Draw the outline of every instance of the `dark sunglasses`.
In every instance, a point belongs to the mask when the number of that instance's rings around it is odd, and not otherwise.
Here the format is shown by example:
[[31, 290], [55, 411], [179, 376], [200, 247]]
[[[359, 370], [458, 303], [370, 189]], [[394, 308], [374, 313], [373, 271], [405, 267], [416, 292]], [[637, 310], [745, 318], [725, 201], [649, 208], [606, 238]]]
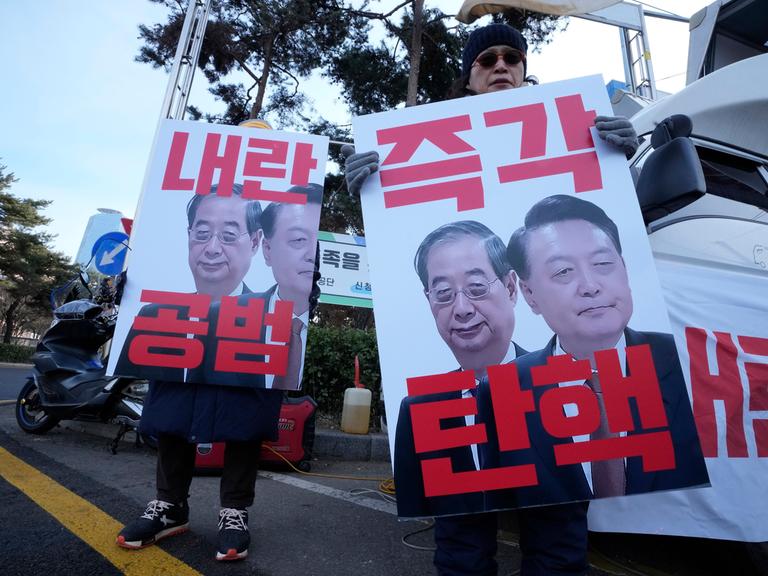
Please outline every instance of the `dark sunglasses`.
[[525, 60], [525, 56], [521, 53], [516, 51], [507, 51], [502, 53], [486, 52], [477, 57], [474, 63], [479, 65], [484, 68], [491, 68], [495, 66], [499, 58], [503, 57], [504, 63], [510, 66], [514, 66]]

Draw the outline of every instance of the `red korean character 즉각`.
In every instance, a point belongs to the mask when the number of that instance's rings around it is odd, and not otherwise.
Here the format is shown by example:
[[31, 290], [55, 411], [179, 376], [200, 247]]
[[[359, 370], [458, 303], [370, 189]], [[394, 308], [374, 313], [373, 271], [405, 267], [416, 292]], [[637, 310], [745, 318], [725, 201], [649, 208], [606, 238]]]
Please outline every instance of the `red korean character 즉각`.
[[[481, 176], [482, 166], [479, 154], [469, 154], [476, 150], [456, 133], [472, 129], [469, 114], [377, 130], [378, 145], [395, 144], [381, 163], [380, 177], [384, 195], [385, 208], [390, 208], [455, 198], [458, 212], [484, 207], [483, 188]], [[446, 159], [420, 164], [411, 164], [400, 167], [392, 167], [409, 162], [423, 142], [430, 142], [450, 157]], [[426, 183], [430, 181], [450, 177], [450, 181]], [[469, 174], [475, 174], [469, 177], [453, 178]], [[415, 186], [401, 187], [416, 184]]]
[[544, 103], [537, 103], [487, 112], [484, 115], [486, 127], [494, 127], [517, 123], [522, 123], [520, 153], [520, 159], [525, 161], [499, 166], [497, 170], [500, 184], [560, 174], [572, 174], [575, 193], [602, 189], [602, 181], [599, 162], [595, 151], [590, 129], [594, 122], [595, 112], [585, 110], [580, 94], [554, 98], [559, 121], [568, 152], [586, 150], [588, 151], [537, 160], [530, 159], [546, 156], [547, 125], [548, 119]]

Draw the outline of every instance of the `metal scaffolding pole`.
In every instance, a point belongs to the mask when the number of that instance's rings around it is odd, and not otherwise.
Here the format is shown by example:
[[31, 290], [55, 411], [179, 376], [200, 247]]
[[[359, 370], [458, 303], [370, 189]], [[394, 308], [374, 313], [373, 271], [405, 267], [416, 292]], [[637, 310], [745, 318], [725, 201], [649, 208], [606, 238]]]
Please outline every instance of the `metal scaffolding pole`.
[[161, 113], [161, 118], [183, 120], [189, 95], [207, 24], [210, 0], [190, 0], [188, 5], [182, 30], [174, 59]]

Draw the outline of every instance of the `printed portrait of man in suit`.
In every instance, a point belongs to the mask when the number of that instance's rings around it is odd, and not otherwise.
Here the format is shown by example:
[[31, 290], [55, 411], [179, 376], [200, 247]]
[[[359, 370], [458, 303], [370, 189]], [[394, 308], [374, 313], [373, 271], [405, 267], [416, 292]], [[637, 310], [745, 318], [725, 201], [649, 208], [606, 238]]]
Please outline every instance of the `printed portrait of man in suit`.
[[[262, 209], [259, 201], [242, 198], [243, 188], [241, 184], [233, 184], [231, 196], [218, 195], [218, 185], [212, 185], [210, 195], [194, 195], [186, 206], [187, 226], [188, 265], [194, 282], [196, 294], [206, 294], [211, 296], [211, 302], [219, 302], [223, 296], [244, 294], [252, 292], [243, 281], [250, 268], [253, 258], [258, 251], [262, 240], [262, 230], [261, 223]], [[201, 381], [200, 372], [162, 366], [141, 366], [142, 374], [145, 378], [181, 381]], [[136, 367], [129, 354], [131, 344], [139, 333], [132, 327], [126, 338], [114, 374], [132, 374]], [[185, 306], [172, 305], [146, 304], [139, 311], [136, 317], [156, 317], [161, 307], [179, 310], [178, 318], [188, 319], [188, 310]]]
[[[188, 235], [188, 263], [198, 292], [211, 295], [211, 306], [207, 313], [208, 333], [195, 336], [203, 345], [204, 354], [198, 365], [190, 369], [173, 368], [168, 366], [142, 366], [142, 376], [152, 379], [194, 382], [260, 388], [298, 389], [301, 380], [308, 321], [309, 296], [312, 286], [317, 240], [317, 231], [322, 201], [322, 187], [315, 184], [292, 187], [288, 192], [306, 195], [306, 204], [271, 202], [263, 212], [258, 201], [242, 198], [242, 185], [234, 184], [232, 197], [217, 197], [215, 185], [210, 195], [193, 197], [187, 205]], [[236, 305], [245, 309], [251, 300], [264, 300], [264, 316], [274, 315], [276, 302], [289, 301], [293, 303], [293, 315], [288, 343], [287, 373], [276, 376], [237, 369], [225, 370], [217, 359], [217, 347], [213, 332], [218, 323], [221, 307], [220, 300], [226, 296], [238, 296]], [[263, 251], [265, 264], [272, 272], [275, 281], [256, 293], [244, 283], [244, 279], [259, 248]], [[132, 362], [129, 353], [131, 343], [140, 335], [161, 333], [139, 332], [132, 328], [125, 341], [115, 373], [131, 373]], [[248, 335], [249, 339], [240, 349], [246, 350], [253, 345], [278, 343], [273, 340], [270, 322], [260, 322], [260, 332]], [[189, 318], [186, 306], [149, 304], [142, 307], [138, 316], [156, 317], [160, 308], [179, 309], [179, 319]], [[262, 363], [266, 360], [264, 353], [243, 353], [234, 354], [242, 362]], [[231, 338], [227, 340], [232, 345], [239, 339]], [[242, 319], [237, 318], [236, 325], [242, 325]], [[152, 349], [158, 353], [167, 351]]]
[[[443, 225], [427, 235], [417, 250], [414, 265], [439, 334], [459, 364], [457, 371], [473, 371], [476, 383], [486, 377], [487, 367], [511, 362], [527, 353], [512, 340], [515, 329], [515, 307], [518, 297], [515, 274], [511, 268], [503, 241], [484, 224], [474, 221], [460, 221]], [[497, 514], [488, 512], [501, 507], [488, 504], [485, 492], [467, 487], [467, 493], [426, 497], [421, 459], [448, 458], [453, 473], [472, 473], [482, 469], [486, 446], [474, 444], [439, 450], [420, 455], [415, 452], [412, 412], [413, 406], [473, 397], [476, 391], [474, 387], [466, 390], [405, 397], [401, 402], [396, 429], [394, 460], [394, 472], [398, 495], [398, 515], [406, 517], [436, 516], [434, 534], [436, 547], [434, 561], [439, 573], [451, 573], [459, 568], [493, 570], [496, 552]], [[572, 561], [587, 533], [586, 507], [582, 502], [521, 511], [516, 515], [521, 534], [520, 545], [526, 563], [545, 555], [555, 565]], [[485, 415], [478, 409], [477, 415], [446, 418], [440, 422], [443, 429], [459, 428], [484, 423]], [[511, 508], [518, 504], [507, 499], [504, 507]]]
[[[460, 221], [441, 226], [429, 234], [422, 242], [415, 256], [414, 265], [423, 287], [426, 301], [433, 316], [438, 333], [456, 358], [458, 370], [474, 370], [476, 379], [484, 376], [487, 366], [509, 362], [525, 352], [512, 341], [515, 324], [514, 306], [517, 300], [516, 277], [507, 259], [503, 241], [483, 224], [475, 221]], [[470, 397], [474, 390], [459, 392], [404, 398], [401, 404], [396, 431], [394, 469], [398, 495], [398, 513], [402, 516], [424, 516], [478, 512], [484, 509], [482, 492], [453, 496], [425, 497], [419, 456], [415, 453], [410, 408], [415, 403]], [[473, 445], [432, 453], [429, 457], [450, 456], [454, 472], [479, 470], [478, 447]], [[446, 427], [458, 427], [474, 424], [473, 418], [460, 417], [445, 422]]]
[[[529, 505], [615, 496], [696, 486], [709, 482], [674, 341], [670, 334], [636, 331], [629, 327], [635, 307], [617, 226], [598, 205], [574, 196], [556, 195], [541, 200], [528, 211], [523, 226], [514, 232], [507, 247], [507, 256], [519, 279], [519, 291], [534, 314], [541, 316], [555, 335], [542, 348], [516, 360], [521, 389], [533, 391], [537, 406], [547, 390], [569, 386], [586, 387], [597, 400], [600, 416], [596, 429], [584, 435], [556, 437], [546, 430], [539, 413], [528, 413], [526, 419], [532, 447], [527, 451], [500, 451], [494, 433], [496, 428], [487, 385], [482, 385], [478, 393], [479, 402], [489, 413], [489, 441], [484, 461], [488, 467], [504, 467], [528, 461], [536, 463], [539, 482], [537, 486], [489, 493], [491, 505], [505, 506], [505, 499], [512, 499], [520, 505]], [[556, 465], [554, 453], [556, 446], [573, 442], [600, 441], [650, 432], [639, 425], [638, 406], [630, 401], [635, 427], [620, 431], [609, 429], [603, 393], [596, 369], [596, 352], [612, 349], [616, 351], [624, 380], [632, 377], [628, 362], [629, 349], [643, 345], [650, 349], [674, 453], [674, 469], [644, 471], [642, 457], [609, 458], [576, 464]], [[546, 365], [550, 357], [568, 355], [573, 360], [588, 360], [592, 368], [592, 377], [572, 382], [562, 382], [548, 386], [532, 385], [532, 369]], [[564, 404], [565, 418], [579, 418], [578, 407]], [[654, 386], [652, 375], [643, 385]]]
[[251, 292], [242, 281], [250, 268], [253, 256], [258, 252], [262, 238], [261, 219], [262, 210], [259, 201], [242, 198], [242, 185], [234, 183], [232, 196], [220, 196], [216, 194], [218, 186], [214, 184], [209, 195], [195, 195], [187, 205], [188, 233], [188, 261], [197, 292], [211, 295], [214, 301], [219, 301], [222, 296]]
[[[287, 191], [306, 195], [306, 204], [270, 203], [261, 214], [260, 223], [263, 235], [262, 252], [265, 264], [271, 269], [275, 283], [262, 292], [244, 293], [238, 297], [237, 305], [245, 308], [252, 299], [263, 299], [265, 303], [265, 314], [274, 314], [276, 303], [287, 300], [293, 303], [288, 354], [288, 368], [284, 375], [264, 375], [250, 374], [235, 370], [221, 370], [212, 354], [213, 346], [206, 349], [206, 374], [221, 385], [253, 386], [255, 381], [259, 387], [293, 390], [300, 388], [309, 317], [309, 299], [312, 287], [317, 245], [318, 230], [323, 194], [322, 186], [315, 184], [303, 186], [294, 186]], [[268, 345], [273, 343], [271, 327], [265, 322], [260, 339]], [[219, 304], [214, 304], [211, 310], [211, 318], [215, 322], [219, 314]]]

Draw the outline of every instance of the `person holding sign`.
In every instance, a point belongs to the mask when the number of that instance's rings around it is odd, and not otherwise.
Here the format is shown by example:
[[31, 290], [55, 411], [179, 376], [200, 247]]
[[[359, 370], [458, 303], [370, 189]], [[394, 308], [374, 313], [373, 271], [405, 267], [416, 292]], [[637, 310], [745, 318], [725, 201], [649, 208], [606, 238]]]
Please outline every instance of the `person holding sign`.
[[[447, 95], [447, 99], [484, 94], [504, 90], [518, 88], [538, 82], [532, 77], [527, 76], [527, 42], [518, 30], [505, 24], [492, 24], [475, 29], [470, 35], [462, 53], [462, 71]], [[597, 116], [594, 121], [598, 136], [623, 151], [628, 159], [632, 157], [639, 146], [637, 135], [631, 123], [625, 117]], [[349, 194], [359, 194], [366, 179], [379, 168], [379, 156], [375, 151], [356, 153], [354, 147], [345, 144], [341, 150], [345, 158], [345, 173]]]
[[[204, 343], [205, 356], [199, 367], [190, 369], [160, 367], [165, 377], [152, 380], [142, 416], [141, 431], [158, 438], [157, 498], [149, 503], [143, 515], [123, 528], [117, 536], [117, 545], [131, 549], [143, 548], [162, 538], [186, 531], [189, 525], [188, 493], [193, 475], [197, 443], [226, 442], [220, 489], [221, 504], [216, 560], [240, 560], [247, 556], [250, 541], [247, 508], [253, 504], [261, 441], [276, 439], [283, 391], [266, 389], [265, 374], [244, 373], [242, 381], [230, 382], [217, 371], [214, 335], [212, 329], [199, 337]], [[262, 293], [253, 293], [243, 282], [253, 256], [261, 245], [263, 216], [259, 202], [242, 198], [242, 186], [234, 184], [232, 196], [219, 196], [215, 186], [210, 195], [194, 196], [188, 206], [188, 261], [197, 289], [213, 296], [214, 304], [206, 311], [218, 338], [223, 321], [220, 312], [222, 302], [235, 302], [228, 295], [271, 303], [278, 290], [277, 285]], [[314, 261], [309, 264], [310, 273], [307, 278], [305, 257], [297, 274], [305, 278], [307, 289], [301, 296], [290, 292], [286, 297], [296, 297], [299, 304], [316, 302], [320, 290], [313, 285]], [[132, 329], [126, 341], [116, 372], [129, 361], [130, 344], [137, 336]], [[250, 334], [260, 343], [268, 342], [270, 326], [263, 322], [260, 329]], [[138, 316], [158, 316], [158, 303], [143, 307]], [[304, 187], [294, 187], [291, 191], [309, 194]], [[272, 202], [271, 213], [283, 211]], [[316, 240], [310, 239], [311, 252], [315, 250]], [[311, 185], [314, 199], [317, 190], [321, 186]], [[232, 324], [242, 329], [232, 315]], [[301, 312], [308, 317], [309, 312], [306, 308]]]
[[[487, 366], [509, 362], [526, 352], [512, 341], [515, 324], [514, 308], [517, 298], [516, 277], [506, 257], [503, 241], [483, 224], [475, 221], [460, 221], [441, 226], [426, 237], [418, 248], [414, 262], [439, 333], [459, 363], [459, 371], [473, 370], [476, 378], [485, 376]], [[495, 514], [476, 513], [484, 509], [484, 492], [434, 497], [426, 497], [420, 459], [415, 450], [411, 410], [413, 405], [474, 397], [475, 389], [460, 391], [405, 397], [401, 402], [395, 437], [394, 472], [399, 515], [412, 517], [454, 514], [465, 514], [455, 518], [437, 518], [435, 524], [436, 549], [434, 562], [440, 573], [470, 567], [480, 573], [495, 572], [497, 519]], [[449, 457], [455, 472], [472, 472], [480, 469], [478, 445], [453, 448], [432, 453], [429, 457]], [[444, 420], [445, 427], [456, 428], [474, 424], [474, 417], [458, 417]]]
[[[560, 505], [522, 512], [524, 520], [521, 524], [521, 550], [523, 554], [522, 576], [529, 576], [549, 574], [578, 575], [586, 572], [586, 504]], [[448, 98], [478, 95], [525, 86], [527, 74], [527, 42], [520, 32], [506, 24], [491, 24], [477, 29], [471, 33], [463, 50], [461, 74], [449, 94]], [[495, 574], [495, 514], [468, 517], [436, 518], [436, 546], [435, 563], [438, 574], [463, 575]], [[347, 186], [350, 194], [359, 194], [366, 179], [379, 168], [379, 156], [375, 151], [356, 153], [352, 146], [343, 146]], [[620, 148], [628, 158], [632, 156], [639, 145], [634, 129], [626, 118], [599, 116], [594, 120], [599, 137]], [[452, 538], [441, 539], [438, 534], [445, 526]], [[477, 528], [478, 516], [485, 527]], [[440, 559], [452, 559], [447, 564]], [[418, 482], [420, 478], [414, 477], [412, 482]], [[408, 490], [399, 483], [400, 490]], [[496, 360], [503, 362], [504, 355]]]
[[[546, 485], [548, 481], [558, 482], [571, 499], [597, 498], [680, 488], [708, 484], [708, 477], [673, 337], [669, 334], [634, 331], [627, 326], [633, 314], [633, 301], [617, 226], [598, 205], [571, 195], [554, 195], [541, 200], [527, 212], [524, 225], [511, 235], [506, 255], [519, 276], [520, 291], [533, 312], [542, 316], [555, 335], [545, 347], [516, 361], [521, 390], [532, 390], [538, 407], [546, 394], [572, 395], [559, 411], [570, 419], [585, 417], [592, 407], [598, 424], [580, 434], [553, 436], [554, 425], [547, 410], [539, 408], [538, 418], [527, 419], [530, 439], [550, 438], [551, 446], [539, 444], [537, 468], [543, 481], [537, 486], [504, 493], [492, 505], [503, 506], [505, 496], [525, 505], [540, 504], [557, 491]], [[484, 461], [490, 468], [507, 466], [519, 457], [513, 452], [500, 452], [489, 448]], [[562, 371], [563, 382], [540, 382], [531, 369], [545, 365]], [[585, 460], [565, 465], [554, 462], [558, 451], [562, 459], [573, 444], [581, 444]], [[577, 363], [572, 360], [588, 360], [586, 379], [569, 375]], [[646, 461], [667, 452], [669, 465], [646, 469]], [[477, 395], [480, 403], [486, 405], [492, 401], [484, 381]], [[632, 398], [633, 408], [621, 430], [620, 411]], [[489, 446], [498, 446], [492, 415], [489, 419]], [[621, 457], [607, 458], [610, 447], [627, 452]], [[644, 437], [647, 441], [644, 445], [630, 443]]]

